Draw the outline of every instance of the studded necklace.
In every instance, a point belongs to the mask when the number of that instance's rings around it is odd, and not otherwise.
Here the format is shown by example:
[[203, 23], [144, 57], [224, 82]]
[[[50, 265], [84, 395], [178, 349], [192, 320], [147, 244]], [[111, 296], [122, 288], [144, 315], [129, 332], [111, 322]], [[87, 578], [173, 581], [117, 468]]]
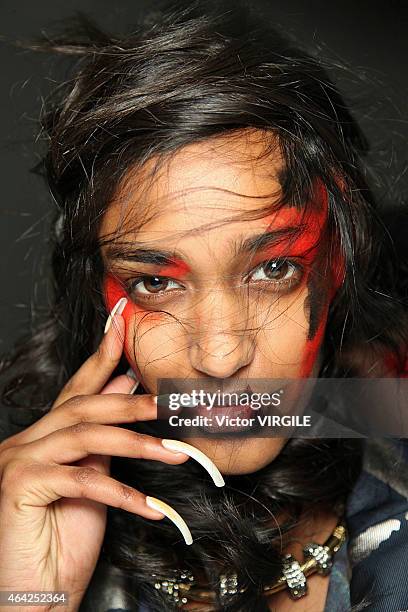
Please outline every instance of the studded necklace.
[[[307, 577], [316, 572], [326, 577], [330, 572], [333, 564], [333, 557], [347, 539], [346, 524], [342, 520], [335, 528], [327, 540], [322, 544], [310, 542], [303, 547], [304, 562], [300, 564], [292, 554], [286, 554], [281, 557], [283, 568], [281, 576], [272, 584], [264, 587], [263, 592], [267, 596], [287, 588], [290, 597], [295, 600], [307, 595], [308, 591], [307, 582]], [[175, 608], [182, 610], [184, 605], [189, 602], [216, 603], [217, 596], [214, 590], [202, 587], [197, 583], [193, 574], [188, 570], [173, 570], [172, 575], [165, 577], [159, 577], [152, 573], [155, 588], [165, 594], [169, 602], [173, 604]], [[238, 582], [237, 575], [233, 573], [219, 575], [218, 596], [221, 602], [226, 600], [230, 594], [245, 593], [245, 588], [240, 588]]]

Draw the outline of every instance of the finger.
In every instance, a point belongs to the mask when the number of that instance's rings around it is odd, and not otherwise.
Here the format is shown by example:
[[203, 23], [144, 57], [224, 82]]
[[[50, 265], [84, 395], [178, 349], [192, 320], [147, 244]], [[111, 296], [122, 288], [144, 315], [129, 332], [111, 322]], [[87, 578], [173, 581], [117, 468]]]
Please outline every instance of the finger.
[[123, 352], [123, 348], [125, 329], [125, 325], [123, 317], [116, 310], [116, 314], [112, 317], [110, 326], [107, 333], [104, 336], [96, 352], [91, 355], [70, 379], [63, 388], [54, 403], [52, 409], [74, 396], [82, 394], [92, 394], [99, 393], [104, 386], [108, 381], [119, 362]]
[[2, 491], [5, 491], [4, 499], [13, 504], [14, 509], [19, 511], [29, 509], [32, 513], [36, 508], [43, 508], [49, 504], [63, 497], [74, 498], [86, 498], [129, 511], [149, 519], [159, 519], [164, 518], [164, 514], [146, 506], [146, 496], [137, 490], [89, 467], [84, 467], [53, 465], [45, 465], [38, 463], [25, 464], [21, 462], [16, 462], [4, 471], [2, 482]]
[[[171, 464], [179, 464], [185, 462], [189, 457], [186, 453], [171, 450], [163, 446], [160, 438], [143, 434], [126, 429], [97, 423], [90, 423], [80, 422], [72, 426], [57, 430], [46, 436], [32, 442], [9, 449], [13, 452], [15, 457], [45, 463], [72, 463], [91, 454], [96, 454], [162, 461]], [[10, 459], [11, 453], [5, 456]]]
[[107, 383], [103, 389], [101, 390], [101, 394], [118, 393], [126, 394], [131, 392], [136, 382], [132, 377], [125, 375], [120, 375]]
[[[105, 474], [110, 474], [110, 469], [111, 457], [108, 455], [98, 455], [92, 454], [76, 462], [76, 465], [81, 466], [91, 467]], [[117, 377], [111, 381], [102, 389], [101, 394], [114, 393], [130, 393], [134, 386], [135, 380], [128, 376], [122, 375]]]
[[10, 447], [28, 443], [41, 438], [57, 430], [82, 422], [99, 423], [104, 424], [125, 423], [157, 419], [157, 406], [154, 396], [146, 394], [133, 396], [126, 393], [107, 393], [95, 395], [74, 397], [46, 414], [40, 419], [24, 430], [6, 439], [0, 443], [0, 450]]
[[75, 462], [75, 465], [78, 466], [90, 467], [97, 470], [102, 473], [109, 474], [110, 472], [111, 456], [105, 455], [95, 454], [91, 454]]

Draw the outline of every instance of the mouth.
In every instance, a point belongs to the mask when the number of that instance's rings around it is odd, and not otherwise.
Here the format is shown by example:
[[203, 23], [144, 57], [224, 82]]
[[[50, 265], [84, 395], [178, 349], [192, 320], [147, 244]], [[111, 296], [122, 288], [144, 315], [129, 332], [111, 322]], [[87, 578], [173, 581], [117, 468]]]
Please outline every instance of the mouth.
[[222, 433], [241, 434], [247, 431], [252, 430], [257, 427], [256, 411], [250, 405], [244, 406], [236, 404], [231, 404], [227, 406], [223, 405], [214, 405], [209, 411], [206, 406], [200, 406], [195, 409], [195, 414], [201, 418], [198, 428], [202, 431], [214, 435]]
[[[256, 434], [262, 427], [257, 415], [265, 415], [270, 407], [266, 406], [259, 406], [259, 401], [255, 402], [252, 398], [254, 391], [249, 386], [238, 391], [232, 391], [228, 392], [230, 401], [202, 403], [195, 407], [193, 411], [195, 416], [200, 417], [200, 423], [197, 428], [200, 431], [211, 434], [211, 436], [234, 437], [239, 437]], [[240, 403], [241, 398], [245, 398], [245, 403]], [[234, 396], [235, 401], [231, 401], [231, 396]], [[280, 413], [275, 406], [274, 411]]]
[[178, 437], [185, 438], [199, 436], [214, 438], [226, 438], [260, 436], [265, 428], [270, 428], [268, 417], [273, 415], [282, 416], [281, 397], [287, 385], [287, 381], [277, 380], [261, 381], [256, 386], [256, 391], [248, 384], [238, 389], [229, 388], [225, 381], [210, 381], [209, 386], [205, 380], [203, 385], [188, 381], [189, 384], [174, 384], [174, 379], [171, 386], [162, 386], [159, 393], [158, 412], [158, 418], [165, 433], [162, 437]]

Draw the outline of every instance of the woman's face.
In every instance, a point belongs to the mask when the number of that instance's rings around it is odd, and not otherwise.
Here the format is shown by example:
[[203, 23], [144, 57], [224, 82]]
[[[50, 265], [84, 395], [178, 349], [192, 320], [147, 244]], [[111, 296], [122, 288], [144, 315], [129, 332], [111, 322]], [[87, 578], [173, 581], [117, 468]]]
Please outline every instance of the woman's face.
[[[150, 183], [146, 179], [151, 162], [137, 172], [129, 173], [126, 182], [105, 215], [100, 232], [102, 238], [120, 231], [120, 237], [101, 249], [106, 267], [105, 292], [108, 310], [125, 294], [129, 301], [123, 313], [126, 323], [125, 353], [147, 392], [158, 394], [157, 383], [161, 378], [223, 379], [224, 389], [232, 391], [241, 389], [253, 379], [291, 379], [318, 376], [319, 356], [333, 287], [324, 228], [327, 216], [327, 202], [324, 189], [316, 190], [316, 200], [306, 216], [294, 206], [286, 206], [274, 212], [273, 205], [281, 196], [279, 173], [282, 169], [282, 160], [277, 150], [258, 160], [264, 146], [257, 131], [248, 131], [236, 138], [220, 137], [184, 147], [163, 165]], [[185, 439], [207, 454], [224, 474], [242, 474], [258, 470], [275, 458], [285, 443], [285, 438], [213, 438], [208, 434], [202, 437]], [[261, 218], [238, 218], [242, 212], [254, 213], [267, 204], [271, 207]]]

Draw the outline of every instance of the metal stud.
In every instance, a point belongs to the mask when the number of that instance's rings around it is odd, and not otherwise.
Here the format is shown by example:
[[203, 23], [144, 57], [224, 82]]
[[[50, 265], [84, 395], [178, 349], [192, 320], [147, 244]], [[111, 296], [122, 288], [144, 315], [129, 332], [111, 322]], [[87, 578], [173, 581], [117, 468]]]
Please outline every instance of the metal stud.
[[314, 558], [317, 563], [317, 570], [319, 574], [324, 575], [328, 575], [330, 572], [333, 564], [332, 561], [332, 557], [327, 546], [321, 545], [314, 542], [309, 542], [303, 549], [303, 551], [305, 558]]
[[290, 595], [294, 599], [298, 599], [307, 594], [307, 584], [306, 577], [302, 571], [300, 565], [293, 555], [287, 554], [282, 557], [283, 567], [283, 574], [286, 580]]

